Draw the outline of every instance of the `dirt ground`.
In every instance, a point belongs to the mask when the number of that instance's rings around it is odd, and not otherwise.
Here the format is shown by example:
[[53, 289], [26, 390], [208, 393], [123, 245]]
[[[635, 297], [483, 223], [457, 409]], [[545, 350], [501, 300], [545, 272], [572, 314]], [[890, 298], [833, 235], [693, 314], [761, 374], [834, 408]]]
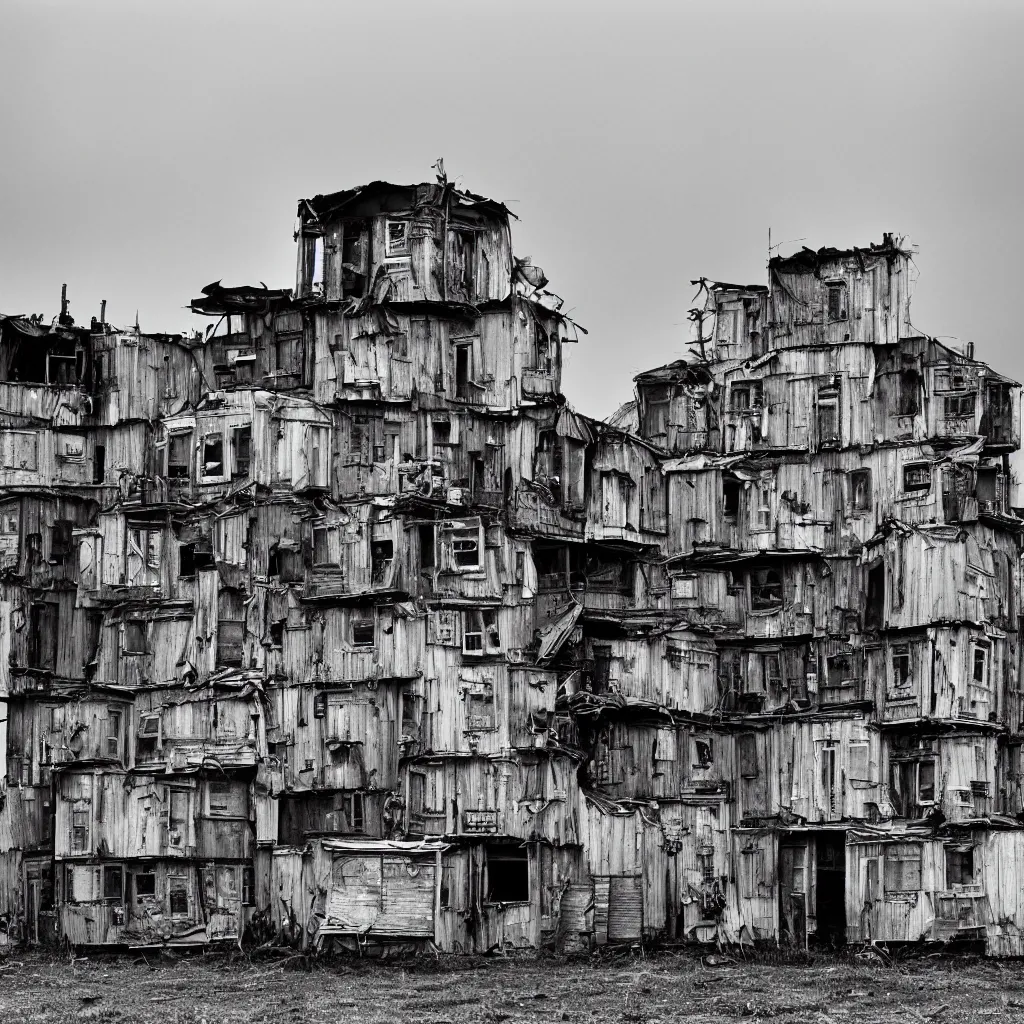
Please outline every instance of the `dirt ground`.
[[848, 956], [812, 956], [808, 962], [787, 962], [773, 953], [731, 958], [686, 953], [596, 955], [569, 959], [523, 954], [482, 958], [428, 957], [389, 963], [336, 959], [326, 963], [236, 956], [95, 956], [76, 958], [13, 953], [0, 960], [0, 1022], [105, 1022], [109, 1024], [223, 1024], [273, 1022], [373, 1022], [377, 1024], [459, 1024], [477, 1022], [546, 1024], [553, 1021], [710, 1024], [741, 1019], [844, 1024], [892, 1021], [935, 1024], [976, 1021], [1024, 1021], [1024, 964], [968, 957], [924, 956], [883, 964]]

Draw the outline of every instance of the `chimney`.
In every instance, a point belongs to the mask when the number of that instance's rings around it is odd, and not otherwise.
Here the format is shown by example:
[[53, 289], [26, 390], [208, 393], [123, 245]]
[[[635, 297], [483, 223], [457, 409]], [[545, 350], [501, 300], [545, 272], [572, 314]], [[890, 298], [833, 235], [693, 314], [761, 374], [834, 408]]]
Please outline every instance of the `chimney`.
[[106, 311], [106, 301], [104, 298], [101, 302], [100, 316], [99, 320], [101, 324], [106, 324], [106, 319], [105, 315]]

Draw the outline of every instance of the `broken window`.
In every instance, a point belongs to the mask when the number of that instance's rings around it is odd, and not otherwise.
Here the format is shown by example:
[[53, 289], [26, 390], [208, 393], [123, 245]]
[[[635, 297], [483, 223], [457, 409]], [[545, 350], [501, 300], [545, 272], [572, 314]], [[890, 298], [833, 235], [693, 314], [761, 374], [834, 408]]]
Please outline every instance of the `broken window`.
[[250, 473], [252, 431], [250, 425], [232, 427], [231, 438], [232, 462], [232, 475], [236, 477], [248, 477]]
[[695, 738], [693, 742], [694, 759], [693, 763], [693, 767], [699, 769], [709, 769], [713, 764], [713, 750], [710, 738], [706, 739]]
[[244, 785], [233, 785], [229, 780], [211, 781], [208, 785], [208, 817], [244, 817], [247, 812]]
[[898, 414], [902, 416], [916, 416], [920, 410], [921, 376], [916, 366], [916, 362], [912, 356], [902, 356], [899, 383]]
[[945, 847], [946, 888], [975, 884], [974, 849], [971, 845], [964, 844], [962, 845]]
[[162, 528], [150, 524], [136, 525], [129, 523], [126, 535], [126, 584], [131, 587], [159, 587], [161, 580]]
[[450, 552], [450, 560], [452, 567], [458, 571], [469, 571], [483, 568], [484, 548], [482, 535], [483, 529], [479, 523], [472, 525], [452, 524], [443, 525], [443, 542]]
[[903, 817], [914, 817], [924, 815], [935, 803], [935, 761], [931, 758], [924, 760], [899, 760], [892, 763], [890, 771], [891, 782], [890, 795], [897, 814]]
[[375, 641], [375, 634], [374, 621], [372, 613], [361, 613], [355, 612], [351, 621], [351, 642], [353, 647], [362, 648], [373, 648]]
[[847, 289], [845, 283], [831, 283], [827, 287], [828, 321], [847, 320]]
[[922, 492], [930, 490], [931, 484], [931, 467], [929, 463], [912, 463], [904, 466], [903, 475], [903, 492]]
[[782, 579], [779, 573], [772, 569], [754, 570], [749, 574], [750, 600], [751, 609], [760, 610], [782, 607], [783, 591]]
[[850, 502], [853, 512], [870, 511], [872, 498], [871, 489], [871, 469], [860, 469], [850, 473], [849, 479], [850, 487]]
[[409, 242], [410, 238], [409, 231], [410, 223], [405, 220], [396, 220], [388, 219], [386, 223], [386, 257], [408, 256], [410, 252]]
[[838, 397], [823, 397], [819, 395], [817, 406], [817, 434], [819, 447], [838, 447], [841, 442]]
[[147, 623], [142, 620], [127, 620], [124, 624], [122, 654], [147, 654]]
[[167, 477], [174, 479], [189, 478], [190, 458], [192, 443], [192, 432], [170, 433], [167, 444]]
[[224, 475], [223, 449], [223, 435], [219, 432], [205, 434], [202, 439], [201, 452], [201, 478], [216, 478]]
[[911, 656], [909, 644], [894, 644], [891, 649], [892, 681], [894, 687], [901, 688], [909, 685], [911, 678]]
[[916, 843], [893, 843], [886, 846], [885, 855], [885, 892], [915, 892], [921, 890], [922, 846]]
[[198, 570], [207, 570], [214, 569], [216, 565], [211, 546], [207, 543], [199, 542], [178, 545], [179, 578], [194, 578]]
[[486, 608], [464, 612], [463, 625], [463, 654], [479, 656], [499, 654], [502, 650], [498, 621], [498, 609]]
[[528, 902], [530, 898], [528, 853], [524, 847], [489, 845], [486, 850], [487, 882], [487, 903], [507, 903]]

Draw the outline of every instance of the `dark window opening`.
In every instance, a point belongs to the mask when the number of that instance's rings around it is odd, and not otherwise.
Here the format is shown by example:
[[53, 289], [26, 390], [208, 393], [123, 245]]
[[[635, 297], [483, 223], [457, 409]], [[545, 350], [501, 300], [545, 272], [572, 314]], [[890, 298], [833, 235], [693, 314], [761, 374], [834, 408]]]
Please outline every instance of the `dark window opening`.
[[223, 436], [219, 433], [212, 433], [204, 436], [202, 448], [202, 462], [201, 477], [217, 477], [223, 475]]
[[847, 319], [846, 287], [845, 284], [833, 284], [828, 286], [828, 319], [831, 321], [843, 320]]
[[146, 622], [138, 620], [130, 620], [124, 623], [124, 640], [123, 653], [130, 654], [143, 654], [147, 653], [146, 638]]
[[781, 607], [783, 600], [783, 586], [780, 574], [773, 570], [759, 570], [751, 573], [749, 577], [750, 583], [750, 601], [752, 609], [767, 609]]
[[893, 685], [897, 687], [904, 687], [910, 682], [911, 674], [911, 660], [910, 649], [908, 645], [894, 645], [891, 654]]
[[123, 868], [119, 866], [106, 866], [103, 870], [103, 897], [105, 901], [118, 903], [122, 903], [124, 898], [124, 879]]
[[877, 630], [881, 628], [884, 618], [885, 588], [885, 572], [884, 563], [880, 563], [868, 570], [867, 590], [864, 619], [865, 628], [869, 630]]
[[156, 894], [156, 877], [155, 873], [140, 873], [134, 875], [135, 896], [137, 900], [148, 897], [153, 898]]
[[723, 512], [726, 517], [734, 518], [738, 516], [741, 487], [739, 480], [727, 478], [723, 480]]
[[900, 416], [916, 416], [920, 410], [921, 377], [912, 358], [903, 357], [903, 366], [900, 373], [899, 386], [898, 412]]
[[947, 888], [956, 885], [974, 885], [974, 852], [973, 847], [967, 846], [945, 847], [946, 882]]
[[191, 433], [178, 433], [169, 435], [168, 441], [167, 474], [169, 478], [187, 478], [189, 474], [190, 451], [191, 445]]
[[384, 583], [393, 560], [394, 553], [392, 540], [379, 540], [371, 543], [371, 579], [374, 584], [380, 584]]
[[435, 527], [431, 524], [420, 524], [418, 530], [420, 561], [420, 568], [424, 570], [435, 568]]
[[351, 629], [352, 643], [353, 647], [361, 647], [365, 648], [374, 646], [375, 638], [374, 622], [372, 617], [353, 618]]
[[58, 630], [58, 605], [47, 603], [33, 603], [30, 609], [30, 629], [28, 654], [30, 667], [52, 671], [56, 669]]
[[975, 414], [975, 400], [976, 396], [972, 393], [956, 395], [947, 395], [944, 400], [945, 419], [973, 419]]
[[188, 893], [187, 882], [184, 878], [172, 877], [169, 881], [169, 910], [172, 915], [188, 915]]
[[456, 397], [465, 400], [471, 398], [472, 362], [472, 346], [468, 344], [456, 345], [455, 356]]
[[232, 430], [231, 443], [233, 458], [233, 476], [246, 477], [250, 474], [252, 430], [250, 426], [237, 427]]
[[51, 529], [50, 562], [63, 565], [72, 553], [73, 549], [72, 535], [73, 523], [69, 520], [60, 519], [55, 521]]
[[761, 381], [743, 381], [732, 384], [730, 391], [730, 408], [734, 411], [741, 411], [760, 408], [763, 403], [763, 385]]
[[92, 484], [102, 484], [105, 477], [105, 446], [96, 444], [93, 449]]
[[304, 577], [302, 559], [299, 551], [291, 547], [285, 547], [274, 543], [270, 548], [268, 554], [268, 576], [279, 578], [280, 582], [300, 582]]
[[207, 570], [215, 568], [215, 561], [210, 544], [192, 543], [179, 545], [178, 551], [179, 559], [179, 578], [191, 578], [195, 576], [198, 570]]
[[530, 898], [529, 881], [529, 865], [527, 852], [524, 848], [489, 846], [487, 850], [487, 901], [491, 903], [509, 903], [528, 902]]

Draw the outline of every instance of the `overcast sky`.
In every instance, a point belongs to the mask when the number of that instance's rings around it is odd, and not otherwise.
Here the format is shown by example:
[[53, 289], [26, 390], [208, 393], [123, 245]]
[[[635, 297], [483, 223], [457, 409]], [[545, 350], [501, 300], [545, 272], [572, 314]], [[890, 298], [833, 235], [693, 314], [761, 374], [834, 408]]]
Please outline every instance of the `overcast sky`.
[[774, 241], [804, 240], [781, 248], [864, 245], [893, 229], [920, 245], [913, 320], [923, 332], [975, 341], [978, 356], [1024, 379], [1024, 348], [1017, 337], [1022, 255], [1022, 3], [646, 3], [332, 2], [74, 3], [4, 0], [0, 16], [0, 312], [55, 314], [65, 280], [77, 320], [86, 323], [106, 297], [109, 320], [173, 332], [192, 326], [186, 304], [207, 282], [292, 284], [295, 199], [383, 178], [402, 183], [431, 180], [438, 155], [462, 186], [507, 202], [520, 218], [513, 232], [516, 251], [540, 264], [590, 336], [570, 351], [563, 389], [581, 411], [603, 417], [632, 395], [632, 375], [685, 353], [692, 277], [764, 283], [769, 227]]

